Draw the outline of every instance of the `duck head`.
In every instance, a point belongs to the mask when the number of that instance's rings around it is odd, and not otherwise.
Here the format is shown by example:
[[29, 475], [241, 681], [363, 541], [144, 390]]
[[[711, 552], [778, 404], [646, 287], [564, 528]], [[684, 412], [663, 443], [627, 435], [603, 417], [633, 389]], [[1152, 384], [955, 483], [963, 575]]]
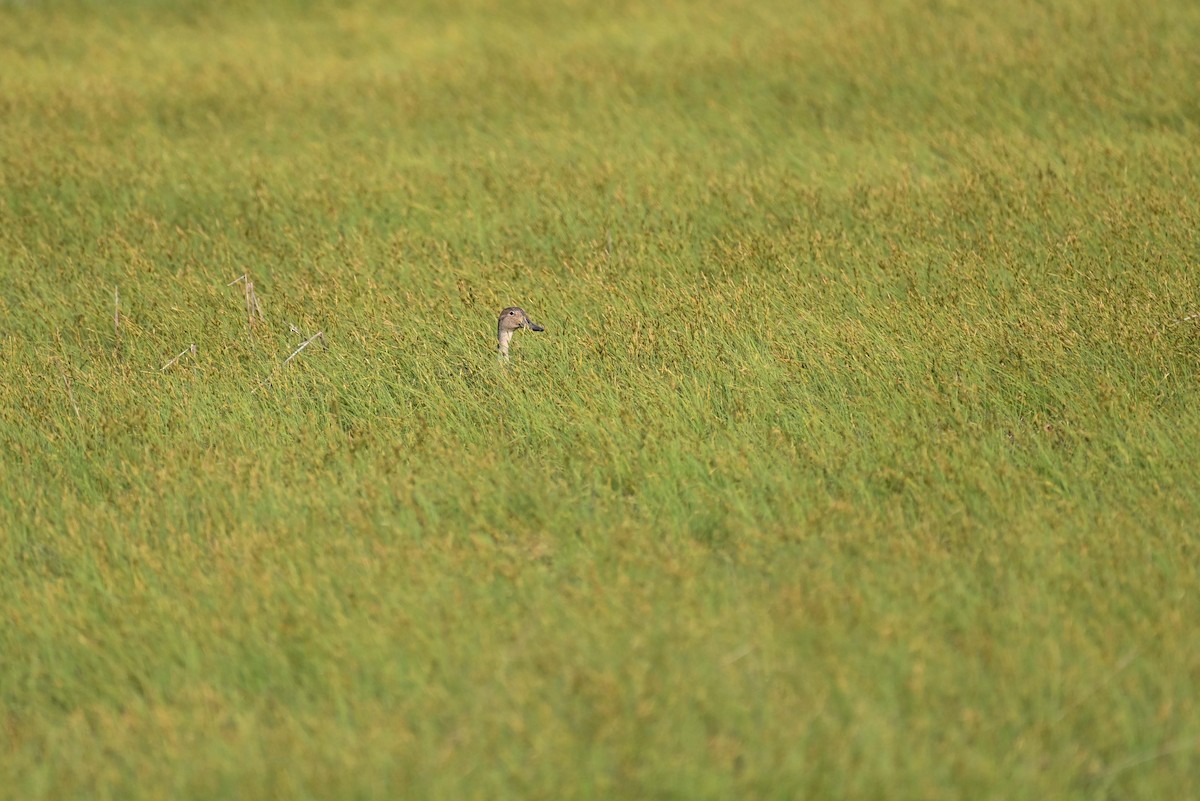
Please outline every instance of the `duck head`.
[[538, 332], [545, 331], [544, 327], [532, 321], [524, 310], [519, 307], [508, 307], [501, 312], [498, 321], [498, 349], [502, 357], [507, 357], [509, 352], [509, 344], [515, 331], [523, 328]]

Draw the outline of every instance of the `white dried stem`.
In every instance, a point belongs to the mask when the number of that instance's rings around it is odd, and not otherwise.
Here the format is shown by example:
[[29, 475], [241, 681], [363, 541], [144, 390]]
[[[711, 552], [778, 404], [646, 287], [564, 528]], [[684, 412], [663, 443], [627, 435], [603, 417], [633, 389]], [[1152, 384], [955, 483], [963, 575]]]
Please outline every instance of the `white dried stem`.
[[166, 363], [160, 368], [160, 372], [165, 370], [177, 362], [185, 355], [189, 353], [195, 356], [197, 352], [197, 347], [195, 343], [193, 343], [187, 348], [186, 348], [173, 358]]
[[263, 311], [262, 306], [257, 296], [252, 287], [250, 293], [253, 302], [254, 310], [260, 320], [265, 322], [265, 315]]
[[1176, 754], [1188, 751], [1200, 751], [1200, 737], [1192, 736], [1179, 739], [1169, 742], [1154, 750], [1130, 757], [1115, 763], [1106, 770], [1102, 779], [1101, 790], [1096, 797], [1109, 797], [1108, 791], [1119, 775], [1144, 764]]
[[242, 283], [243, 297], [247, 313], [248, 325], [252, 327], [256, 318], [260, 321], [265, 321], [265, 316], [262, 305], [257, 296], [253, 282], [248, 272], [246, 272], [227, 283], [227, 287]]
[[248, 280], [243, 284], [244, 299], [248, 316], [248, 321], [252, 324], [254, 320], [254, 303], [253, 299], [254, 289], [252, 281]]
[[296, 356], [316, 340], [320, 340], [323, 346], [327, 347], [323, 336], [323, 332], [318, 332], [302, 343], [284, 361], [282, 366], [285, 366]]
[[73, 386], [71, 381], [65, 370], [60, 368], [61, 373], [69, 399], [74, 409], [78, 422], [82, 424], [82, 419], [81, 412], [73, 392]]

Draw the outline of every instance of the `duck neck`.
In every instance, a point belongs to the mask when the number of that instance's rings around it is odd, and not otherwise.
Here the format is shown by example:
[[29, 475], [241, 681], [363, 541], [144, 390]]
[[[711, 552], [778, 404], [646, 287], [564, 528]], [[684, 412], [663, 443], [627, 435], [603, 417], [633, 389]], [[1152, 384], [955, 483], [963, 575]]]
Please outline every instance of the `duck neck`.
[[509, 357], [509, 345], [513, 335], [513, 331], [509, 330], [500, 330], [498, 333], [498, 347], [499, 355], [503, 360]]

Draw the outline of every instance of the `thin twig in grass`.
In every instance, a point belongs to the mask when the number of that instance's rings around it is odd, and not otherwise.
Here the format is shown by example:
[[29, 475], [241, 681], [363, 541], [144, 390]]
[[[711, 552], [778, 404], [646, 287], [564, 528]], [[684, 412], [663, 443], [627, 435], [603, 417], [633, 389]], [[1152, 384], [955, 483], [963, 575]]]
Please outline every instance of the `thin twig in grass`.
[[248, 283], [248, 293], [253, 307], [254, 315], [255, 313], [260, 321], [265, 321], [265, 315], [252, 283]]
[[119, 287], [114, 286], [114, 335], [118, 342], [120, 338], [119, 325], [120, 314], [119, 309]]
[[1057, 724], [1066, 718], [1071, 712], [1079, 707], [1101, 689], [1111, 683], [1115, 678], [1132, 664], [1140, 653], [1140, 649], [1135, 647], [1122, 656], [1108, 673], [1092, 686], [1060, 710], [1059, 714], [1049, 721], [1051, 725]]
[[74, 395], [72, 382], [65, 369], [60, 366], [60, 372], [62, 376], [69, 399], [73, 407], [78, 422], [82, 425], [82, 418], [80, 409]]
[[[304, 341], [280, 364], [271, 370], [272, 371], [260, 381], [258, 386], [252, 391], [256, 394], [259, 389], [264, 389], [270, 385], [276, 373], [290, 362], [310, 345], [315, 341], [319, 340], [323, 347], [328, 349], [328, 345], [324, 337], [323, 332], [319, 331]], [[292, 331], [298, 332], [294, 325], [292, 325]]]
[[70, 401], [74, 410], [78, 422], [82, 425], [82, 417], [80, 409], [73, 392], [73, 384], [64, 366], [70, 363], [61, 337], [61, 333], [57, 328], [54, 333], [54, 338], [60, 352], [62, 360], [59, 366], [61, 375]]
[[327, 344], [324, 339], [323, 332], [319, 331], [299, 345], [284, 361], [281, 366], [285, 366], [296, 356], [306, 348], [314, 341], [319, 339], [322, 345], [327, 348]]
[[1172, 741], [1155, 750], [1118, 761], [1104, 771], [1099, 783], [1098, 798], [1109, 798], [1109, 790], [1116, 779], [1119, 775], [1139, 766], [1171, 755], [1190, 750], [1200, 750], [1200, 736], [1193, 736]]
[[240, 282], [242, 286], [248, 318], [248, 326], [252, 327], [255, 320], [265, 322], [265, 315], [260, 301], [257, 296], [253, 282], [250, 277], [248, 271], [229, 282], [226, 286], [232, 286]]
[[734, 664], [747, 656], [753, 652], [755, 648], [754, 643], [747, 643], [725, 656], [721, 661], [721, 665], [728, 666]]
[[1172, 326], [1176, 326], [1187, 322], [1200, 321], [1200, 313], [1196, 313], [1187, 315], [1171, 323]]
[[191, 343], [189, 347], [186, 348], [173, 358], [168, 361], [160, 368], [160, 372], [165, 370], [177, 362], [182, 357], [190, 352], [194, 357], [197, 352], [197, 347], [195, 343]]

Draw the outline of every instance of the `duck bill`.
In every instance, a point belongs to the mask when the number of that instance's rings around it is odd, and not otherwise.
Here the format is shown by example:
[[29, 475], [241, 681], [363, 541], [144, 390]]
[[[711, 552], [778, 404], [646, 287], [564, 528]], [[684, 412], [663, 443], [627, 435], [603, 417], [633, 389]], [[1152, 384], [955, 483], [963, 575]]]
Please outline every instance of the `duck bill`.
[[533, 321], [526, 317], [524, 322], [525, 322], [526, 327], [533, 331], [537, 332], [541, 332], [545, 330], [543, 326], [535, 323]]

